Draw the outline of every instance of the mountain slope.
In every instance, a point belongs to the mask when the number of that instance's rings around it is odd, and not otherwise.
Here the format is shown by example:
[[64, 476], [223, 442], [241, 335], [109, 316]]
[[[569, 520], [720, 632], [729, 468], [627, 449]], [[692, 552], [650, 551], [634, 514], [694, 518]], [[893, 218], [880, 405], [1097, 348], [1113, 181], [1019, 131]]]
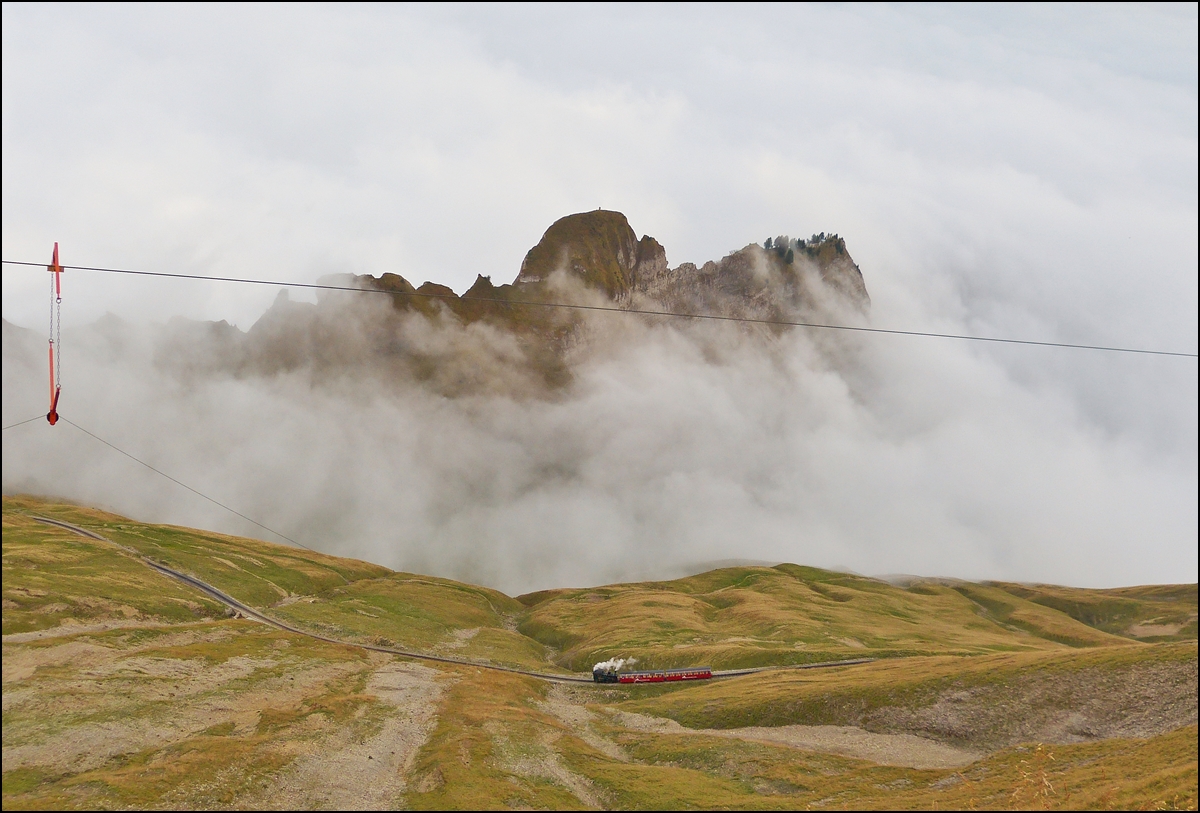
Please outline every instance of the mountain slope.
[[[541, 640], [564, 646], [560, 662], [578, 670], [594, 660], [635, 656], [649, 668], [705, 663], [722, 668], [825, 661], [866, 656], [887, 657], [950, 653], [957, 654], [1131, 644], [1130, 640], [1094, 628], [1059, 612], [982, 585], [920, 585], [908, 590], [875, 579], [786, 564], [775, 567], [727, 568], [676, 581], [606, 586], [584, 590], [556, 591], [520, 597], [531, 608], [521, 629]], [[986, 597], [990, 590], [1005, 596], [1002, 604]]]
[[[495, 591], [254, 540], [140, 522], [98, 510], [28, 497], [3, 498], [4, 683], [3, 798], [5, 809], [131, 807], [677, 808], [682, 806], [781, 809], [836, 804], [849, 807], [1195, 806], [1195, 641], [1147, 644], [1104, 633], [1062, 613], [987, 584], [917, 584], [908, 590], [870, 579], [797, 566], [726, 568], [680, 580], [549, 591], [513, 599]], [[770, 671], [706, 684], [654, 687], [563, 686], [470, 665], [425, 663], [299, 635], [228, 615], [222, 606], [153, 570], [118, 545], [198, 576], [262, 611], [352, 643], [388, 639], [417, 649], [493, 663], [537, 664], [542, 671], [636, 646], [649, 663], [689, 662], [704, 647], [676, 648], [686, 619], [703, 635], [722, 636], [707, 653], [735, 662], [791, 662], [791, 635], [825, 653], [838, 650], [830, 635], [862, 642], [878, 655], [898, 655], [901, 642], [948, 654], [885, 658], [872, 664], [819, 671]], [[1145, 617], [1168, 596], [1185, 603], [1195, 586], [1070, 592], [1079, 601], [1117, 591]], [[39, 522], [35, 515], [76, 524], [114, 540], [112, 545]], [[1038, 586], [1034, 598], [1066, 587]]]

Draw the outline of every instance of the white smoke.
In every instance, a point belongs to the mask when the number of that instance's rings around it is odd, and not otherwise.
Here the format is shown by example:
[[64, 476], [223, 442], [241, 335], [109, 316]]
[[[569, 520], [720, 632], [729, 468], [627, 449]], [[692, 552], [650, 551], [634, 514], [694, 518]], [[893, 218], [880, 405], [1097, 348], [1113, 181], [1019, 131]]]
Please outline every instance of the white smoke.
[[597, 663], [593, 667], [593, 671], [617, 672], [625, 666], [632, 666], [637, 662], [637, 658], [614, 658]]

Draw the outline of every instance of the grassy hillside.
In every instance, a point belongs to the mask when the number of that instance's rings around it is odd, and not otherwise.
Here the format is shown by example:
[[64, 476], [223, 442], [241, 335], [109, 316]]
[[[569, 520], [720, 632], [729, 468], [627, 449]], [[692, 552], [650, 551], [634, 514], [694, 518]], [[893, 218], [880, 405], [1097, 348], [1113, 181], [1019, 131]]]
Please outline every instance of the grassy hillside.
[[706, 663], [719, 668], [808, 663], [848, 658], [983, 653], [1129, 644], [1128, 640], [1092, 627], [1061, 612], [987, 585], [919, 583], [907, 589], [874, 579], [787, 564], [774, 567], [730, 567], [675, 581], [617, 585], [583, 590], [547, 591], [519, 598], [530, 608], [520, 630], [563, 651], [559, 663], [576, 670], [612, 656], [634, 656], [648, 668]]
[[632, 694], [619, 706], [625, 710], [671, 718], [691, 728], [803, 725], [851, 725], [873, 730], [901, 731], [965, 746], [992, 748], [1060, 734], [1067, 737], [1138, 735], [1158, 724], [1127, 713], [1141, 704], [1168, 709], [1157, 714], [1178, 714], [1177, 725], [1191, 724], [1196, 714], [1197, 647], [1195, 641], [1142, 647], [1105, 647], [1082, 650], [1037, 651], [968, 657], [914, 657], [821, 671], [776, 671], [710, 683], [682, 691], [670, 689]]
[[106, 543], [83, 538], [37, 521], [10, 509], [6, 499], [3, 520], [3, 635], [106, 621], [137, 621], [167, 624], [223, 617], [224, 606], [150, 569]]
[[550, 659], [551, 651], [538, 642], [518, 633], [515, 628], [521, 604], [499, 592], [438, 578], [395, 573], [383, 578], [363, 581], [271, 608], [271, 614], [298, 626], [340, 638], [500, 664], [552, 671], [560, 671]]
[[[1141, 644], [1130, 637], [1147, 630], [1186, 639], [1195, 586], [1088, 592], [1048, 586], [917, 582], [904, 589], [874, 580], [794, 566], [721, 569], [682, 580], [545, 592], [514, 599], [495, 591], [257, 541], [135, 521], [92, 509], [24, 497], [3, 499], [3, 807], [7, 809], [142, 807], [687, 808], [745, 809], [991, 807], [1195, 808], [1196, 802], [1196, 652], [1194, 619], [1190, 639]], [[119, 545], [195, 575], [248, 603], [304, 628], [339, 638], [542, 669], [589, 667], [594, 657], [635, 654], [648, 663], [774, 664], [868, 654], [887, 657], [869, 665], [814, 671], [770, 671], [717, 682], [667, 687], [566, 687], [468, 665], [430, 664], [314, 639], [231, 617], [220, 603], [158, 573]], [[37, 514], [95, 529], [115, 546], [34, 521]]]
[[[51, 627], [65, 617], [111, 621], [132, 607], [140, 617], [160, 617], [170, 608], [174, 620], [224, 616], [224, 607], [122, 554], [118, 549], [33, 520], [32, 514], [77, 524], [163, 564], [195, 576], [247, 604], [287, 622], [331, 637], [521, 666], [554, 669], [544, 646], [516, 632], [516, 615], [525, 608], [500, 592], [442, 579], [394, 572], [376, 565], [265, 542], [188, 529], [139, 523], [91, 509], [18, 497], [4, 499], [5, 569], [4, 634]], [[58, 578], [36, 568], [37, 557], [61, 559], [68, 553], [51, 552], [50, 539], [67, 551], [88, 551], [88, 559], [63, 571], [74, 580], [49, 592], [49, 580]], [[197, 596], [198, 610], [181, 603]], [[133, 604], [106, 607], [114, 601], [126, 599]], [[11, 556], [13, 579], [8, 577]]]
[[1195, 640], [1197, 636], [1197, 585], [1156, 585], [1100, 590], [1089, 590], [1051, 585], [1025, 585], [996, 582], [994, 586], [1016, 596], [1061, 612], [1096, 629], [1145, 641]]
[[451, 690], [447, 709], [415, 765], [408, 805], [416, 809], [747, 809], [780, 810], [820, 807], [836, 809], [1099, 808], [1185, 809], [1196, 806], [1196, 726], [1153, 737], [1051, 746], [1023, 745], [1002, 749], [964, 768], [924, 770], [876, 764], [852, 757], [802, 751], [776, 744], [686, 733], [657, 733], [627, 729], [612, 721], [602, 704], [591, 705], [569, 718], [554, 701], [554, 692], [523, 678], [509, 677], [496, 681], [465, 675]]

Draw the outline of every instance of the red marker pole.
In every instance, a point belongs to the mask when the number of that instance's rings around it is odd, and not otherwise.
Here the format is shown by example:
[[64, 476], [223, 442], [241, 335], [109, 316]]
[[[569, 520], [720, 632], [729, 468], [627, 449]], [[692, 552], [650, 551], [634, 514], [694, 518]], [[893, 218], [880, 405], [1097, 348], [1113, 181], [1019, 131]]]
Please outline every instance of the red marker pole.
[[47, 417], [52, 425], [56, 422], [56, 416], [54, 413], [55, 390], [54, 377], [54, 350], [53, 341], [51, 339], [49, 349], [49, 365], [50, 387], [50, 400], [51, 410]]
[[[55, 365], [56, 343], [60, 344], [61, 300], [61, 274], [63, 269], [59, 261], [59, 245], [55, 241], [52, 258], [52, 262], [48, 267], [48, 271], [54, 274], [51, 303], [49, 347], [50, 409], [46, 417], [50, 425], [55, 425], [58, 419], [57, 406], [61, 391]], [[59, 340], [56, 342], [56, 332]]]

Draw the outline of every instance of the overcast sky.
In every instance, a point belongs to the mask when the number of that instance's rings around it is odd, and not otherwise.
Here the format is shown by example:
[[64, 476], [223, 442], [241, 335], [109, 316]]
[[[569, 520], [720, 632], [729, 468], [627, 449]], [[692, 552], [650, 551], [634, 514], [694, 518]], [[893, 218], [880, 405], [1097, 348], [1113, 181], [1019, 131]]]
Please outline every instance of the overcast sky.
[[[3, 258], [44, 262], [58, 240], [64, 263], [310, 282], [329, 272], [400, 273], [416, 284], [433, 279], [463, 292], [479, 273], [511, 282], [525, 253], [558, 216], [599, 207], [624, 211], [636, 231], [659, 239], [671, 264], [707, 261], [770, 235], [838, 232], [865, 274], [875, 326], [1197, 352], [1197, 14], [1195, 5], [1081, 6], [399, 6], [124, 6], [9, 4], [3, 6]], [[1154, 472], [1188, 488], [1196, 481], [1196, 361], [1057, 350], [984, 347], [971, 349], [1027, 390], [1061, 400], [1087, 433], [1129, 444]], [[278, 292], [274, 288], [156, 280], [74, 271], [65, 275], [64, 322], [83, 325], [109, 311], [135, 322], [182, 316], [252, 325]], [[4, 266], [3, 317], [39, 331], [47, 319], [45, 272]], [[1195, 569], [1195, 500], [1172, 523], [1173, 568]], [[920, 339], [882, 339], [904, 352], [922, 353]]]

